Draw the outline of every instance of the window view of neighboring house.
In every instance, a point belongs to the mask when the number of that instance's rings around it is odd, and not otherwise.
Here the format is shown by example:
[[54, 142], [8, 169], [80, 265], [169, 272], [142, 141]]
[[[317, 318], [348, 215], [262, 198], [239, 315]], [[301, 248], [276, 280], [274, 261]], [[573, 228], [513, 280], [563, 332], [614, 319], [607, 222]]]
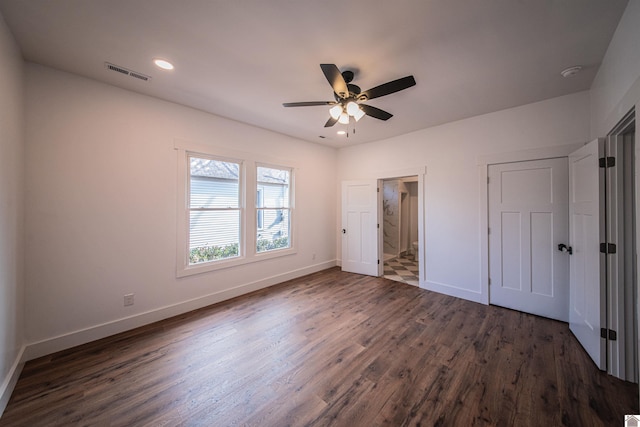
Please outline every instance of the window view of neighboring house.
[[241, 218], [240, 187], [240, 173], [241, 163], [202, 157], [189, 156], [190, 173], [189, 188], [189, 238], [188, 242], [189, 252], [189, 264], [194, 264], [239, 256], [241, 250], [240, 245], [240, 226]]
[[290, 247], [290, 183], [291, 171], [287, 169], [262, 166], [257, 166], [256, 212], [257, 222], [257, 230], [256, 251], [261, 252]]

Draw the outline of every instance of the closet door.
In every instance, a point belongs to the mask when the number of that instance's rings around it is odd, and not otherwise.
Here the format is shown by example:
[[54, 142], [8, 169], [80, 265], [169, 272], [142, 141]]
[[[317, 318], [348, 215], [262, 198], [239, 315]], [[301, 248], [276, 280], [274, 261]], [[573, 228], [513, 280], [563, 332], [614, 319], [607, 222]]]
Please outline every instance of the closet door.
[[564, 321], [568, 321], [569, 281], [569, 254], [558, 250], [558, 244], [568, 244], [568, 171], [566, 158], [558, 158], [493, 165], [489, 165], [489, 213], [490, 303], [529, 313]]
[[606, 327], [606, 308], [604, 303], [606, 299], [606, 258], [600, 251], [600, 243], [606, 241], [602, 223], [604, 219], [604, 168], [599, 168], [599, 158], [604, 156], [604, 140], [599, 139], [591, 142], [572, 153], [569, 158], [570, 193], [570, 243], [573, 249], [570, 266], [570, 306], [569, 315], [570, 329], [599, 368], [606, 369], [606, 338], [601, 336], [601, 327]]

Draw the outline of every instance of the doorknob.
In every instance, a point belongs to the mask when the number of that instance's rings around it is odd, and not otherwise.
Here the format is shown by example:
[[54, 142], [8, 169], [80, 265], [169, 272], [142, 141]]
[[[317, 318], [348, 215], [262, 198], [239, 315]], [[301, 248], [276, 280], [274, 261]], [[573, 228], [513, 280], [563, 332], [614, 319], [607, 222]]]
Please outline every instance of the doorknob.
[[566, 252], [570, 254], [568, 255], [572, 255], [573, 251], [571, 246], [567, 246], [567, 245], [562, 243], [558, 245], [558, 250], [562, 252]]

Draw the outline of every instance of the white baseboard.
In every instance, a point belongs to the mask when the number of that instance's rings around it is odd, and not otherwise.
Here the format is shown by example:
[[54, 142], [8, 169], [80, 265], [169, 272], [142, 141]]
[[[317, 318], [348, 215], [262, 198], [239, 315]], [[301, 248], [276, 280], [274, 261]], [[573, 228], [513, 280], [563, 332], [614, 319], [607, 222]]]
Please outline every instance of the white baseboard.
[[0, 387], [0, 417], [1, 417], [8, 403], [17, 382], [24, 366], [23, 356], [25, 351], [25, 346], [22, 346], [11, 368], [7, 374]]
[[129, 330], [204, 307], [289, 280], [336, 266], [336, 260], [331, 260], [249, 283], [244, 284], [228, 289], [186, 301], [98, 325], [36, 342], [28, 344], [24, 350], [22, 362], [27, 361], [76, 346]]
[[466, 289], [441, 283], [429, 281], [420, 282], [420, 287], [424, 289], [459, 298], [487, 305], [486, 296], [480, 292], [476, 292]]

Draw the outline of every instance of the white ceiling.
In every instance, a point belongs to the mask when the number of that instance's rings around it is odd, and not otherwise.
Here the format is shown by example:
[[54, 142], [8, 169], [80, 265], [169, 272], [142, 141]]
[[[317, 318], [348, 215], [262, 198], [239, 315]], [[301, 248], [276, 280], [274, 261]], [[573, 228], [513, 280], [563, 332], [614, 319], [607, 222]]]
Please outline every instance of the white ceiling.
[[[337, 147], [384, 139], [435, 125], [589, 89], [592, 81], [628, 0], [244, 0], [0, 0], [0, 10], [27, 60], [85, 76], [120, 87], [189, 106], [305, 140]], [[332, 91], [318, 64], [329, 63], [357, 72], [353, 82], [364, 90], [407, 75], [414, 75], [418, 85], [406, 90], [367, 102], [395, 115], [386, 122], [369, 117], [362, 118], [349, 138], [335, 134], [343, 125], [325, 128], [329, 107], [283, 108], [282, 102], [333, 100]], [[148, 83], [105, 69], [105, 60], [153, 77]], [[169, 59], [177, 68], [169, 72], [157, 69], [152, 63], [154, 56]], [[560, 71], [572, 65], [583, 65], [584, 71], [571, 79], [561, 78]]]

